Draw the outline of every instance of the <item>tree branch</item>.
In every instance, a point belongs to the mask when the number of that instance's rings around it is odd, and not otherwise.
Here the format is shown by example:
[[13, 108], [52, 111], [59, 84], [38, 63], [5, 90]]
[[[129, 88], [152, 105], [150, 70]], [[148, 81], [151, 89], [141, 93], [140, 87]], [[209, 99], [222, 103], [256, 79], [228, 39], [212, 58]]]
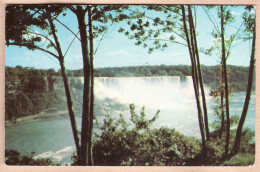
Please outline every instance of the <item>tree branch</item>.
[[66, 6], [74, 13], [76, 13], [76, 9], [72, 6]]
[[[68, 30], [75, 36], [76, 36], [76, 38], [80, 41], [81, 41], [79, 37], [77, 37], [75, 33], [67, 26], [63, 23], [57, 19], [57, 17], [50, 16], [52, 17], [52, 20], [55, 20], [63, 26]], [[75, 12], [71, 10], [73, 10], [73, 7], [68, 6], [69, 9], [73, 12]], [[34, 12], [37, 13], [41, 15], [44, 15], [42, 14], [41, 14], [39, 10]]]
[[16, 46], [25, 47], [35, 49], [37, 49], [47, 53], [55, 57], [55, 58], [59, 59], [59, 57], [53, 53], [49, 51], [42, 48], [38, 47], [34, 45], [26, 44], [19, 44], [13, 43], [9, 43], [5, 45], [7, 45], [7, 46], [11, 45]]
[[[106, 30], [103, 34], [94, 52], [94, 56], [95, 55], [102, 41], [105, 37], [105, 33], [106, 34], [108, 30]], [[111, 26], [115, 23], [111, 23], [110, 28]]]
[[28, 33], [34, 34], [45, 38], [46, 40], [50, 41], [50, 43], [55, 47], [53, 48], [57, 49], [56, 45], [53, 43], [53, 41], [46, 36], [42, 34], [36, 33], [37, 32], [28, 31]]
[[[182, 15], [178, 13], [175, 12], [169, 8], [168, 9], [168, 5], [164, 5], [161, 7], [163, 7], [169, 11], [173, 12], [181, 17], [182, 17]], [[181, 8], [182, 7], [178, 8], [181, 9]], [[177, 7], [176, 6], [176, 8], [177, 8]]]
[[187, 47], [187, 45], [183, 43], [171, 40], [165, 39], [145, 39], [149, 41], [149, 40], [153, 41], [154, 40], [155, 41], [156, 40], [168, 42], [176, 43]]
[[87, 12], [90, 7], [91, 9], [91, 5], [86, 5], [86, 8], [83, 10], [85, 14]]
[[206, 9], [205, 8], [203, 5], [202, 7], [207, 15], [209, 19], [213, 25], [215, 29], [218, 33], [219, 34], [220, 34], [220, 30], [219, 32], [217, 25], [216, 27], [217, 23], [213, 21], [213, 20]]
[[[166, 24], [158, 23], [161, 25], [170, 30], [181, 38], [185, 40], [186, 41], [182, 36], [171, 28], [165, 25]], [[153, 20], [155, 19], [146, 15], [143, 17], [145, 17], [151, 20]], [[128, 10], [130, 11], [135, 13], [136, 12], [132, 10]]]
[[58, 22], [68, 30], [80, 41], [81, 41], [79, 37], [76, 35], [78, 34], [76, 34], [67, 26], [63, 23], [61, 22], [57, 19], [54, 19]]
[[231, 40], [229, 44], [229, 46], [227, 51], [226, 60], [230, 54], [231, 48], [231, 46], [234, 40], [238, 34], [243, 24], [242, 22], [241, 24], [234, 36]]
[[[64, 55], [64, 59], [66, 55], [71, 46], [74, 41], [76, 37], [77, 36], [75, 36], [68, 47]], [[76, 35], [80, 34], [79, 33], [79, 30], [78, 33]]]
[[[186, 41], [182, 36], [171, 28], [163, 24], [159, 23], [161, 25], [170, 30], [181, 38], [185, 40]], [[153, 18], [148, 16], [144, 16], [147, 18], [153, 20]]]

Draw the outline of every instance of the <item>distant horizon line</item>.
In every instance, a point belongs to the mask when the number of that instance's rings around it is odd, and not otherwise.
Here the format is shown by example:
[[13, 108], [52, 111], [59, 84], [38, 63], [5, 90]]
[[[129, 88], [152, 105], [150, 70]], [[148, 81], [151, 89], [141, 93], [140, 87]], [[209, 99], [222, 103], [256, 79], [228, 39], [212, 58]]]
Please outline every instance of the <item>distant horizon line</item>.
[[[160, 64], [156, 65], [137, 65], [133, 66], [135, 65], [127, 66], [115, 66], [99, 67], [93, 69], [99, 69], [112, 68], [116, 68], [133, 67], [145, 67], [162, 66], [190, 66], [192, 65], [182, 64], [178, 64], [174, 65], [170, 64], [171, 65], [162, 64], [158, 65]], [[45, 70], [54, 69], [55, 71], [59, 71], [60, 69], [61, 68], [56, 69], [58, 68], [38, 68], [31, 66], [24, 66], [20, 65], [12, 66], [5, 65], [5, 69], [6, 67], [15, 68], [19, 66], [23, 68], [34, 69], [41, 70]], [[249, 67], [249, 63], [247, 66], [245, 64], [244, 66], [240, 65], [227, 64], [227, 66], [245, 67]], [[213, 65], [209, 65], [201, 64], [199, 65], [203, 66], [212, 67], [217, 66], [220, 64]], [[75, 70], [81, 70], [84, 68], [72, 69], [67, 69], [66, 67], [66, 70], [74, 71]]]

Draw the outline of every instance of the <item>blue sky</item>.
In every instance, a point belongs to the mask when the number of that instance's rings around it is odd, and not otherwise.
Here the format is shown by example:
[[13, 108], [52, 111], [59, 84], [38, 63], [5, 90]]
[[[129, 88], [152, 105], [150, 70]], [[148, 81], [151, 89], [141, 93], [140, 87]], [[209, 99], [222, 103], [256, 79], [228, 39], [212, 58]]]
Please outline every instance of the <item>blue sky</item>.
[[[148, 54], [148, 49], [146, 49], [141, 46], [136, 46], [134, 40], [130, 40], [121, 33], [118, 33], [118, 29], [125, 25], [122, 23], [111, 25], [108, 33], [101, 43], [94, 58], [94, 62], [95, 68], [106, 67], [110, 67], [150, 65], [176, 65], [181, 64], [190, 65], [190, 59], [187, 47], [175, 44], [168, 44], [168, 48], [163, 51], [158, 50], [153, 52], [152, 54]], [[37, 50], [36, 51], [32, 51], [25, 48], [21, 48], [13, 46], [5, 47], [5, 65], [14, 67], [18, 65], [26, 67], [32, 67], [40, 69], [46, 69], [53, 68], [57, 70], [60, 69], [58, 61], [53, 57], [47, 54]], [[199, 47], [208, 47], [212, 44], [214, 40], [211, 34], [213, 27], [206, 14], [200, 6], [197, 10], [197, 30], [199, 34], [197, 38]], [[248, 66], [251, 51], [250, 48], [250, 41], [241, 42], [232, 48], [231, 55], [227, 62], [229, 64], [244, 66]], [[76, 39], [65, 58], [65, 64], [67, 69], [82, 69], [82, 58], [80, 42]], [[61, 25], [57, 23], [58, 35], [64, 54], [74, 36]], [[60, 17], [60, 20], [75, 32], [78, 32], [77, 24], [77, 20], [74, 14], [68, 11], [66, 17]], [[242, 21], [241, 17], [244, 7], [233, 8], [232, 12], [237, 20], [237, 22], [233, 23], [231, 27], [226, 30], [227, 33], [231, 33], [235, 31], [237, 27], [239, 27]], [[200, 58], [201, 64], [208, 65], [216, 65], [220, 62], [218, 55], [214, 54], [211, 57], [200, 53]], [[98, 41], [97, 39], [93, 44], [97, 45]], [[212, 10], [212, 16], [214, 13]], [[215, 18], [217, 20], [216, 15]]]

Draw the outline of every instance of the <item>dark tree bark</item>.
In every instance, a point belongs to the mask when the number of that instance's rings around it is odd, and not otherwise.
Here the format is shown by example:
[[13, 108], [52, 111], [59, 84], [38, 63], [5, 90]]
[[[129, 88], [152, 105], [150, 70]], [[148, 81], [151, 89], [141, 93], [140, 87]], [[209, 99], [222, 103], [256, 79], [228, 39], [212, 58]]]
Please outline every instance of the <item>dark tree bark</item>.
[[241, 138], [242, 131], [243, 127], [246, 117], [250, 100], [251, 94], [252, 85], [253, 81], [253, 77], [255, 61], [255, 41], [256, 37], [255, 28], [254, 30], [252, 44], [252, 48], [250, 64], [249, 70], [248, 79], [247, 91], [244, 105], [241, 117], [237, 128], [235, 142], [233, 149], [233, 153], [236, 154], [238, 151], [240, 146]]
[[94, 165], [92, 150], [92, 137], [93, 127], [94, 109], [94, 68], [93, 61], [94, 56], [93, 51], [94, 53], [93, 44], [93, 38], [92, 21], [92, 10], [90, 6], [88, 9], [89, 31], [90, 53], [90, 67], [91, 81], [90, 102], [90, 126], [89, 130], [90, 140], [89, 148], [88, 148], [90, 151], [89, 156], [89, 160], [91, 165]]
[[226, 116], [226, 121], [227, 119], [226, 126], [226, 138], [225, 153], [225, 157], [229, 156], [228, 155], [229, 142], [230, 132], [230, 125], [229, 108], [229, 103], [228, 86], [227, 76], [226, 61], [225, 48], [224, 31], [224, 14], [223, 7], [222, 5], [220, 6], [221, 10], [221, 34], [222, 48], [222, 52], [223, 70], [224, 74], [225, 88], [225, 98]]
[[[186, 19], [185, 8], [182, 4], [181, 9], [182, 7], [183, 22], [184, 26], [184, 30], [186, 37], [188, 48], [190, 56], [192, 69], [192, 76], [193, 84], [195, 95], [196, 100], [197, 104], [198, 117], [200, 130], [202, 142], [203, 150], [202, 150], [206, 158], [207, 154], [207, 148], [205, 138], [204, 128], [203, 124], [202, 113], [201, 108], [199, 95], [198, 90], [198, 86], [196, 78], [196, 63], [194, 58], [195, 52], [194, 54], [193, 41], [193, 35], [192, 31], [190, 34], [192, 34], [189, 37], [188, 32], [187, 26], [186, 23]], [[191, 40], [190, 42], [190, 37], [191, 36]]]
[[74, 140], [77, 152], [77, 155], [79, 155], [80, 151], [79, 139], [76, 124], [75, 117], [73, 109], [73, 103], [72, 103], [70, 91], [68, 81], [67, 76], [65, 72], [64, 59], [58, 38], [56, 34], [55, 27], [52, 20], [50, 13], [47, 8], [47, 10], [48, 20], [50, 25], [55, 42], [57, 49], [56, 47], [59, 56], [58, 57], [59, 62], [61, 67], [61, 72], [63, 79], [65, 91], [66, 96], [67, 100], [67, 106], [68, 108], [71, 125], [74, 138]]
[[222, 134], [224, 129], [224, 124], [225, 126], [224, 121], [225, 123], [224, 119], [225, 121], [224, 114], [224, 89], [223, 85], [224, 81], [224, 77], [223, 66], [223, 62], [221, 62], [221, 82], [220, 80], [221, 88], [221, 106], [220, 104], [221, 108], [221, 126], [219, 136], [220, 140], [222, 138]]
[[210, 140], [210, 135], [209, 131], [208, 122], [207, 108], [205, 94], [204, 89], [203, 80], [201, 72], [199, 56], [197, 42], [196, 37], [196, 33], [194, 25], [193, 20], [192, 12], [190, 6], [188, 6], [189, 13], [190, 15], [190, 19], [191, 29], [193, 33], [194, 41], [195, 54], [196, 56], [197, 64], [198, 78], [200, 86], [202, 98], [203, 109], [204, 115], [204, 120], [206, 135], [206, 139], [209, 140]]
[[75, 13], [77, 17], [80, 34], [83, 59], [83, 71], [84, 77], [83, 98], [83, 103], [82, 118], [81, 141], [80, 160], [80, 164], [83, 165], [90, 165], [89, 156], [90, 152], [89, 148], [90, 140], [91, 139], [89, 134], [90, 120], [90, 68], [89, 52], [88, 45], [88, 40], [86, 28], [85, 17], [86, 11], [82, 9], [82, 6], [77, 6], [76, 13]]

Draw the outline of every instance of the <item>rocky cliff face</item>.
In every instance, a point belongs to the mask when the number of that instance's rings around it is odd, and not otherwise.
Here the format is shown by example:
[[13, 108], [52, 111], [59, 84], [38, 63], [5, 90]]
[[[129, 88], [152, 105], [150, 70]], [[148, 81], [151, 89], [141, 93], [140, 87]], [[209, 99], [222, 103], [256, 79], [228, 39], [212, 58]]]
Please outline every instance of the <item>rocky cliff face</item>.
[[[60, 76], [55, 76], [51, 77], [45, 77], [46, 84], [47, 86], [46, 88], [50, 89], [48, 90], [55, 89], [64, 89], [64, 85], [63, 78]], [[83, 86], [82, 77], [68, 77], [68, 80], [70, 87], [75, 88], [79, 88], [77, 89], [83, 88]]]

